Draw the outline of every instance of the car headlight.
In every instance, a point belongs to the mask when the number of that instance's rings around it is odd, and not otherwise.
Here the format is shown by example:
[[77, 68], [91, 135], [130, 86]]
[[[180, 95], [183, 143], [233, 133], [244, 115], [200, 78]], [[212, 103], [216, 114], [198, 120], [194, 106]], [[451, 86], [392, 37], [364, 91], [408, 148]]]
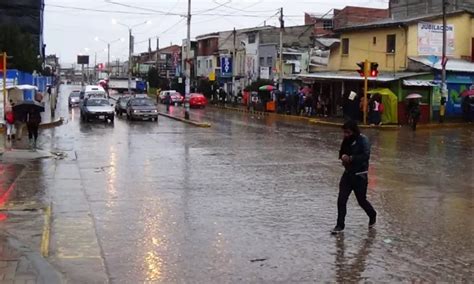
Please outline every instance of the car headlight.
[[158, 112], [158, 110], [154, 110], [151, 112], [156, 113]]
[[138, 113], [140, 111], [136, 110], [133, 110], [134, 113]]

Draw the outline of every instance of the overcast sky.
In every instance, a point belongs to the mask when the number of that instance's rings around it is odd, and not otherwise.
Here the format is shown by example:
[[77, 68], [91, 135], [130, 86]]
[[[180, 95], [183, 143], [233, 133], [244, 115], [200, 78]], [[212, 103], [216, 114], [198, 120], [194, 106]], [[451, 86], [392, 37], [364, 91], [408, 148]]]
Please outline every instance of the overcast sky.
[[[97, 52], [97, 63], [106, 62], [107, 58], [106, 43], [95, 40], [95, 36], [108, 42], [124, 38], [123, 42], [118, 41], [111, 46], [111, 57], [113, 61], [119, 58], [124, 61], [128, 55], [128, 31], [126, 27], [112, 23], [114, 19], [128, 26], [138, 25], [147, 21], [151, 21], [150, 25], [142, 25], [133, 29], [135, 37], [135, 52], [148, 51], [148, 38], [152, 38], [152, 48], [156, 49], [156, 37], [160, 36], [160, 48], [172, 44], [181, 44], [186, 35], [186, 19], [181, 15], [185, 15], [187, 11], [187, 0], [46, 0], [44, 33], [48, 54], [57, 54], [61, 59], [62, 64], [73, 63], [77, 54], [90, 54], [92, 63]], [[280, 7], [284, 8], [286, 26], [304, 24], [304, 12], [327, 13], [333, 8], [342, 8], [347, 5], [381, 8], [387, 8], [389, 0], [312, 0], [192, 0], [192, 9], [193, 13], [191, 34], [193, 38], [198, 35], [211, 32], [259, 26], [267, 19], [267, 24], [278, 25], [278, 17], [274, 16]]]

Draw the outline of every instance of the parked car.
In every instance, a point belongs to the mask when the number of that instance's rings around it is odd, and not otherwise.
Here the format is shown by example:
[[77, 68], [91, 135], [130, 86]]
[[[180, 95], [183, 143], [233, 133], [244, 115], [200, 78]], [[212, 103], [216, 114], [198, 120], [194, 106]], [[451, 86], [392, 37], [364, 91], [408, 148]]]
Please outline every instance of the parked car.
[[189, 103], [191, 108], [195, 107], [196, 108], [204, 108], [208, 103], [207, 99], [203, 94], [197, 93], [191, 93], [189, 97]]
[[87, 122], [93, 119], [98, 119], [107, 121], [109, 120], [112, 124], [114, 121], [114, 110], [110, 103], [107, 99], [101, 98], [85, 98], [81, 106], [81, 110], [80, 114], [82, 122]]
[[117, 101], [115, 105], [115, 111], [116, 115], [120, 116], [126, 113], [127, 105], [128, 101], [130, 100], [131, 96], [121, 96]]
[[146, 97], [135, 97], [128, 100], [126, 111], [128, 120], [140, 119], [141, 120], [153, 120], [158, 121], [158, 112], [156, 104], [150, 98]]
[[178, 103], [178, 104], [182, 104], [184, 101], [184, 96], [183, 96], [178, 92], [173, 90], [169, 90], [167, 91], [162, 91], [159, 96], [159, 102], [166, 104], [167, 101], [167, 97], [170, 96], [171, 102], [169, 103], [173, 104]]
[[76, 91], [72, 91], [69, 96], [68, 100], [68, 104], [69, 108], [71, 108], [80, 104], [80, 92], [82, 91], [77, 90]]

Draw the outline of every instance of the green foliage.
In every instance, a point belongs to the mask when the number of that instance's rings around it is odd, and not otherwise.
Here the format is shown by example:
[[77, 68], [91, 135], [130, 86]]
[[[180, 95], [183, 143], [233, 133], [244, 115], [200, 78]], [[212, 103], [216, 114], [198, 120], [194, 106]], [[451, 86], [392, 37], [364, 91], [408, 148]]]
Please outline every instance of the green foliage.
[[459, 93], [457, 90], [451, 90], [450, 94], [449, 94], [452, 100], [455, 104], [460, 104], [462, 100], [461, 95], [463, 92], [469, 89], [469, 87], [465, 85], [461, 85]]
[[219, 85], [214, 81], [210, 81], [207, 79], [201, 79], [198, 81], [197, 90], [198, 92], [203, 94], [207, 97], [209, 98], [219, 87]]
[[152, 67], [148, 72], [147, 76], [147, 80], [149, 84], [150, 87], [153, 88], [165, 90], [169, 89], [169, 85], [170, 85], [169, 81], [165, 78], [160, 77], [156, 68]]
[[254, 82], [250, 85], [245, 88], [245, 91], [249, 91], [251, 92], [255, 91], [258, 92], [260, 87], [267, 85], [273, 85], [273, 81], [272, 80], [260, 79]]
[[13, 57], [8, 59], [8, 68], [15, 69], [26, 72], [40, 71], [41, 67], [38, 57], [38, 47], [36, 47], [32, 38], [29, 34], [23, 32], [18, 26], [6, 25], [2, 25], [0, 28], [0, 51], [7, 52], [7, 55]]

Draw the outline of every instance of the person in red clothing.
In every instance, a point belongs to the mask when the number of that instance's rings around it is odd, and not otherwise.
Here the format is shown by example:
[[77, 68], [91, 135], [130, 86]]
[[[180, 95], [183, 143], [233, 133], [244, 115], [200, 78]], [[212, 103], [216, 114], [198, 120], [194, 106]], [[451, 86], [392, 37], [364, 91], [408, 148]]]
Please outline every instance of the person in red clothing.
[[11, 108], [9, 109], [7, 109], [5, 116], [6, 121], [7, 133], [7, 138], [8, 140], [15, 139], [16, 131], [15, 124], [15, 119], [14, 114]]

